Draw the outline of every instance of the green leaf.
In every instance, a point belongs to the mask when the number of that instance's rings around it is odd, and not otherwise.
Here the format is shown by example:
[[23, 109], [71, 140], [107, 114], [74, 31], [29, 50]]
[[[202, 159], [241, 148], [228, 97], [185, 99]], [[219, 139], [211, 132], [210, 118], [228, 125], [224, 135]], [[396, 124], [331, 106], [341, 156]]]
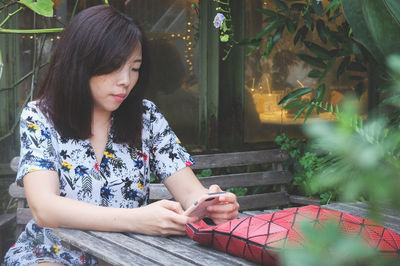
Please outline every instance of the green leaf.
[[321, 78], [322, 74], [322, 72], [318, 70], [313, 69], [308, 73], [308, 77], [315, 78]]
[[339, 78], [345, 71], [349, 65], [350, 63], [350, 57], [348, 56], [344, 58], [340, 64], [337, 71], [337, 79], [339, 79]]
[[298, 57], [303, 61], [311, 65], [321, 68], [326, 68], [327, 66], [323, 61], [318, 58], [313, 57], [306, 54], [297, 54]]
[[304, 43], [308, 49], [318, 57], [325, 60], [331, 59], [331, 56], [329, 51], [322, 47], [316, 44], [311, 42], [305, 41]]
[[304, 111], [309, 105], [306, 105], [304, 106], [303, 107], [299, 109], [294, 118], [295, 121]]
[[302, 3], [295, 3], [291, 5], [290, 9], [296, 11], [304, 11], [307, 7], [307, 5]]
[[229, 40], [229, 35], [228, 34], [224, 34], [220, 36], [220, 41], [223, 42], [228, 42]]
[[311, 114], [315, 107], [316, 106], [310, 103], [310, 106], [309, 104], [308, 109], [304, 119], [304, 123], [305, 123]]
[[303, 15], [303, 18], [304, 22], [308, 29], [312, 30], [313, 19], [310, 13], [311, 12], [307, 12], [307, 13]]
[[319, 38], [320, 38], [322, 42], [326, 44], [327, 42], [327, 36], [325, 22], [324, 24], [323, 20], [319, 19], [320, 20], [317, 20], [316, 26]]
[[334, 109], [332, 104], [330, 104], [329, 112], [332, 113], [333, 113]]
[[314, 11], [318, 16], [322, 17], [324, 14], [324, 9], [321, 2], [316, 0], [313, 0], [312, 3], [312, 7]]
[[260, 39], [267, 34], [273, 30], [277, 28], [283, 24], [284, 22], [281, 17], [277, 17], [274, 21], [269, 24], [254, 37], [253, 39]]
[[333, 1], [326, 7], [325, 12], [327, 12], [331, 10], [333, 11], [337, 10], [340, 6], [340, 1], [336, 0]]
[[212, 174], [212, 170], [210, 169], [203, 169], [201, 172], [201, 176], [206, 177], [213, 175]]
[[282, 109], [292, 109], [297, 108], [309, 102], [305, 101], [299, 101], [297, 102], [296, 102], [289, 104], [285, 105], [287, 106], [282, 107]]
[[322, 72], [320, 79], [319, 77], [319, 82], [321, 82], [321, 81], [327, 74], [331, 69], [336, 61], [336, 58], [332, 58], [332, 59], [328, 61], [327, 65], [323, 73]]
[[332, 31], [328, 28], [325, 28], [325, 31], [327, 38], [332, 45], [338, 48], [339, 46], [338, 42], [340, 42], [340, 40], [337, 40], [335, 34], [336, 33]]
[[251, 55], [254, 51], [257, 47], [258, 49], [258, 46], [251, 46], [248, 52], [247, 51], [247, 56]]
[[[338, 114], [340, 113], [339, 107], [337, 104], [335, 108], [335, 113]], [[361, 117], [361, 119], [362, 119], [362, 118]]]
[[284, 29], [285, 28], [281, 28], [280, 30], [279, 28], [273, 37], [273, 43], [276, 44], [280, 39], [282, 35], [282, 33]]
[[276, 21], [276, 17], [266, 17], [268, 18], [264, 19], [264, 23], [270, 23], [274, 21], [275, 19]]
[[[400, 5], [399, 1], [389, 1], [364, 0], [363, 3], [363, 12], [366, 23], [375, 42], [381, 52], [386, 56], [391, 54], [400, 53], [400, 30], [399, 17], [395, 18], [395, 14], [400, 15], [396, 11], [400, 11]], [[393, 11], [389, 10], [394, 7]], [[390, 4], [390, 6], [384, 5], [386, 4]]]
[[288, 16], [289, 14], [289, 10], [288, 6], [282, 1], [280, 0], [272, 0], [272, 1], [275, 5], [280, 11], [284, 11]]
[[264, 14], [271, 17], [276, 17], [277, 15], [277, 13], [276, 12], [272, 10], [266, 9], [257, 8], [256, 10], [263, 14]]
[[359, 100], [360, 99], [362, 95], [365, 90], [365, 89], [364, 85], [362, 81], [360, 81], [357, 85], [356, 83], [355, 90], [356, 96]]
[[264, 53], [262, 57], [263, 58], [264, 58], [268, 57], [271, 52], [274, 45], [273, 38], [273, 36], [269, 36], [266, 42], [266, 45]]
[[296, 29], [296, 28], [294, 24], [290, 18], [289, 18], [285, 20], [286, 24], [286, 26], [290, 34], [294, 34], [294, 33]]
[[392, 18], [398, 22], [396, 23], [400, 25], [400, 2], [397, 0], [383, 0], [384, 3], [387, 8], [387, 9], [391, 14]]
[[378, 47], [370, 30], [367, 23], [364, 11], [364, 0], [342, 0], [342, 5], [344, 14], [348, 22], [353, 30], [353, 34], [356, 40], [360, 43], [374, 56], [377, 61], [382, 61], [383, 57], [383, 54]]
[[296, 34], [294, 38], [294, 45], [296, 45], [299, 40], [304, 41], [305, 38], [309, 30], [308, 30], [307, 26], [304, 25], [304, 26], [299, 29]]
[[364, 56], [361, 50], [358, 45], [355, 41], [352, 41], [351, 43], [351, 47], [352, 51], [356, 56], [357, 60], [362, 61], [364, 60]]
[[322, 102], [323, 98], [325, 94], [325, 90], [326, 90], [325, 84], [321, 84], [317, 89], [316, 96], [316, 98], [318, 102]]
[[304, 95], [309, 93], [313, 91], [313, 88], [300, 88], [290, 93], [283, 98], [279, 103], [279, 105], [285, 105], [299, 98]]
[[53, 15], [53, 2], [50, 0], [35, 0], [37, 1], [29, 0], [21, 0], [17, 2], [26, 6], [33, 11], [38, 14], [47, 17], [52, 17]]

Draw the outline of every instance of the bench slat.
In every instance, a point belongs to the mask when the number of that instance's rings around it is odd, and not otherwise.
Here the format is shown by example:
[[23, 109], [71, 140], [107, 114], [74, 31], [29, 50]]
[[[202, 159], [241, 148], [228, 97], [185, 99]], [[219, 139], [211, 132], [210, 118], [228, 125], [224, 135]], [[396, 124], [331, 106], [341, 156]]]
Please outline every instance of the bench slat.
[[99, 238], [112, 244], [122, 249], [126, 249], [135, 254], [139, 256], [142, 256], [150, 259], [151, 257], [152, 262], [157, 264], [160, 262], [166, 263], [162, 265], [194, 265], [189, 262], [167, 253], [160, 250], [138, 240], [131, 238], [124, 234], [120, 233], [115, 233], [95, 231], [88, 231], [89, 234]]
[[246, 210], [259, 209], [276, 206], [281, 206], [289, 204], [289, 198], [287, 193], [285, 192], [274, 192], [270, 193], [266, 193], [262, 194], [250, 195], [237, 198], [240, 205], [240, 209], [238, 210]]
[[[89, 233], [78, 230], [66, 229], [55, 229], [53, 232], [58, 236], [65, 240], [66, 243], [71, 245], [77, 247], [83, 251], [88, 252], [90, 247], [90, 253], [94, 256], [110, 263], [113, 265], [129, 265], [120, 262], [120, 258], [123, 257], [130, 261], [130, 265], [151, 265], [155, 262], [132, 253], [125, 249], [115, 247], [115, 246], [108, 242], [97, 238], [89, 234]], [[94, 246], [93, 243], [97, 243]]]
[[311, 199], [307, 197], [294, 195], [290, 195], [289, 198], [290, 202], [293, 203], [301, 205], [313, 205], [320, 206], [320, 202], [319, 200]]
[[269, 171], [267, 172], [256, 172], [250, 173], [230, 174], [218, 176], [203, 177], [199, 179], [202, 184], [206, 187], [208, 187], [213, 184], [217, 184], [223, 189], [239, 187], [250, 187], [262, 185], [266, 185], [287, 184], [292, 181], [292, 174], [288, 171]]
[[28, 223], [33, 217], [29, 208], [17, 208], [17, 216], [16, 223], [19, 225], [24, 225]]
[[9, 187], [9, 193], [11, 197], [18, 199], [25, 199], [26, 197], [24, 192], [24, 188], [23, 187], [19, 187], [16, 182], [13, 182]]
[[[4, 228], [3, 227], [5, 228], [8, 224], [12, 222], [16, 219], [16, 215], [14, 214], [1, 214], [0, 217], [0, 230]], [[1, 249], [0, 251], [1, 253]]]
[[[206, 253], [202, 251], [208, 247], [203, 247], [197, 244], [192, 246], [182, 245], [168, 238], [163, 238], [155, 236], [144, 235], [140, 235], [132, 233], [127, 233], [130, 237], [138, 240], [143, 242], [147, 244], [161, 249], [175, 256], [177, 256], [190, 262], [194, 265], [226, 265], [226, 263], [222, 263], [221, 256], [228, 257], [229, 255], [222, 253], [218, 256], [210, 256]], [[228, 263], [231, 265], [254, 265], [253, 263], [243, 260], [237, 257], [237, 263]]]
[[191, 166], [192, 169], [199, 169], [216, 168], [236, 166], [250, 165], [255, 164], [270, 163], [281, 162], [285, 161], [289, 158], [287, 153], [285, 151], [277, 149], [271, 150], [251, 151], [245, 152], [223, 153], [217, 154], [213, 154], [199, 155], [193, 156], [196, 162], [197, 163]]

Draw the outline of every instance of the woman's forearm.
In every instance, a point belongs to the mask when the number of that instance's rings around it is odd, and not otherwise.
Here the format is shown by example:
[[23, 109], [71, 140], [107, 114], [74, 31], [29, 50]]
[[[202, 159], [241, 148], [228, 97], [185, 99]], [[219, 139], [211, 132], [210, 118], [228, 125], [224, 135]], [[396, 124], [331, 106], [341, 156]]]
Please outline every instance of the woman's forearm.
[[204, 187], [200, 182], [193, 172], [190, 167], [185, 167], [172, 175], [165, 180], [164, 183], [175, 199], [180, 202], [182, 206], [185, 210], [190, 207], [192, 203], [199, 199], [200, 197], [206, 193], [208, 193], [208, 189], [204, 188]]
[[135, 217], [139, 217], [141, 210], [139, 209], [127, 209], [98, 206], [88, 203], [55, 195], [48, 195], [43, 198], [43, 203], [38, 206], [31, 209], [35, 220], [39, 226], [56, 228], [58, 227], [73, 228], [87, 230], [114, 231], [138, 231], [137, 227], [138, 223], [135, 223]]

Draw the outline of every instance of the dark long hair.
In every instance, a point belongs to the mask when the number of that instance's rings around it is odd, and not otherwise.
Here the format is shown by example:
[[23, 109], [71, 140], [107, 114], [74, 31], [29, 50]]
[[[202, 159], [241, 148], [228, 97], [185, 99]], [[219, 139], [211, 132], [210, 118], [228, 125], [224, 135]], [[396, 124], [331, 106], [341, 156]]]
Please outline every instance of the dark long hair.
[[143, 70], [146, 66], [145, 53], [145, 39], [138, 25], [129, 17], [115, 9], [106, 5], [99, 5], [84, 10], [74, 17], [63, 32], [52, 57], [47, 75], [38, 93], [40, 109], [44, 112], [53, 123], [56, 130], [62, 137], [76, 139], [88, 139], [91, 135], [91, 127], [93, 107], [94, 106], [89, 84], [90, 77], [110, 73], [120, 68], [127, 60], [139, 44], [142, 48], [142, 65], [139, 71], [139, 79], [134, 88], [117, 110], [113, 112], [113, 121], [112, 130], [114, 134], [114, 141], [118, 143], [126, 143], [133, 147], [141, 147], [141, 133], [143, 125], [142, 117], [144, 108], [142, 103], [144, 95], [145, 79]]

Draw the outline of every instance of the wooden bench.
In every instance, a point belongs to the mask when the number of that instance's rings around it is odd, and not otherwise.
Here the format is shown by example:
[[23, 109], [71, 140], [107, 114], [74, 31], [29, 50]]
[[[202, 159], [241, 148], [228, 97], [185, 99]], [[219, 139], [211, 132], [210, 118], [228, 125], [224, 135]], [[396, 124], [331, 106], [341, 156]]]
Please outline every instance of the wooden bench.
[[[235, 188], [241, 187], [250, 189], [256, 186], [270, 186], [270, 192], [263, 193], [238, 197], [238, 201], [240, 205], [240, 210], [262, 210], [273, 207], [282, 207], [291, 204], [296, 204], [300, 205], [309, 204], [319, 205], [319, 201], [309, 199], [302, 197], [290, 196], [285, 189], [285, 185], [291, 183], [292, 179], [292, 175], [289, 171], [283, 170], [283, 163], [289, 158], [287, 152], [277, 149], [267, 150], [227, 153], [200, 155], [193, 156], [196, 162], [191, 168], [196, 172], [202, 169], [212, 169], [212, 172], [220, 172], [223, 174], [200, 178], [201, 182], [206, 188], [213, 184], [218, 184], [222, 189]], [[9, 194], [17, 200], [18, 204], [16, 214], [16, 238], [21, 233], [25, 226], [32, 216], [26, 201], [24, 189], [14, 183], [9, 186]], [[163, 184], [150, 184], [150, 200], [168, 199], [172, 198], [171, 194]], [[248, 167], [257, 165], [263, 170], [247, 173]], [[14, 160], [14, 170], [17, 170], [15, 163], [19, 158]], [[234, 171], [235, 169], [236, 173], [226, 173]]]

